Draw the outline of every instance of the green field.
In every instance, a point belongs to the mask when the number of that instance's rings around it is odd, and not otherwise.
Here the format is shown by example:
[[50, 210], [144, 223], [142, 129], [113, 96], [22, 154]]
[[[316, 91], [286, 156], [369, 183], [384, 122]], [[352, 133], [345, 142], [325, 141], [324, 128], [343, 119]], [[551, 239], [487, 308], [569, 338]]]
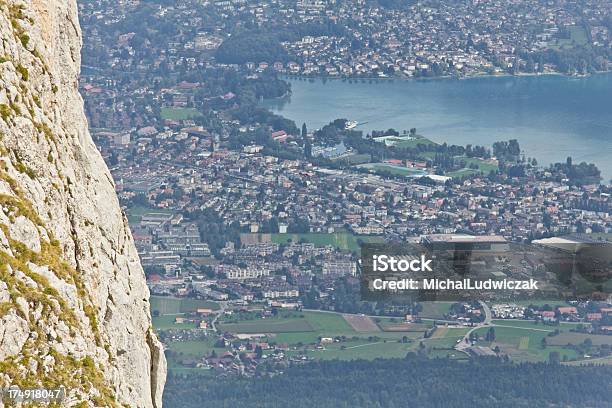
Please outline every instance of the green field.
[[171, 108], [165, 107], [161, 109], [161, 117], [163, 121], [167, 119], [172, 120], [184, 120], [197, 118], [203, 116], [197, 109], [191, 108]]
[[154, 213], [163, 214], [172, 214], [173, 211], [166, 209], [151, 208], [147, 207], [139, 206], [131, 206], [126, 210], [126, 214], [130, 223], [139, 223], [143, 215]]
[[154, 328], [158, 330], [177, 329], [188, 329], [195, 328], [195, 323], [185, 323], [179, 324], [175, 323], [176, 315], [172, 315], [162, 316], [164, 315], [156, 317], [152, 317], [152, 323]]
[[297, 342], [304, 342], [304, 339], [293, 333], [306, 333], [305, 338], [311, 339], [314, 335], [315, 342], [319, 336], [327, 337], [347, 335], [353, 335], [356, 333], [340, 314], [335, 313], [315, 312], [303, 311], [305, 312], [282, 312], [278, 317], [274, 317], [263, 319], [260, 318], [230, 323], [222, 323], [219, 325], [222, 330], [234, 333], [243, 333], [247, 334], [262, 333], [280, 333], [285, 334], [289, 333], [293, 334], [292, 338]]
[[[481, 173], [487, 176], [491, 170], [497, 170], [498, 168], [497, 164], [490, 163], [480, 158], [475, 157], [459, 156], [453, 157], [458, 161], [465, 160], [465, 168], [461, 169], [451, 172], [446, 173], [445, 176], [457, 178]], [[435, 152], [423, 152], [418, 155], [424, 160], [432, 160], [437, 153]], [[470, 164], [474, 164], [478, 166], [478, 169], [469, 169]]]
[[419, 302], [423, 309], [419, 312], [419, 316], [423, 318], [442, 319], [444, 318], [444, 315], [449, 313], [451, 306], [456, 302], [432, 302], [428, 301], [426, 302]]
[[323, 350], [309, 350], [301, 353], [313, 358], [324, 360], [330, 360], [334, 359], [345, 360], [363, 359], [370, 360], [377, 358], [400, 358], [405, 357], [407, 353], [415, 348], [414, 343], [402, 343], [395, 340], [386, 340], [369, 341], [366, 339], [358, 339], [339, 343], [327, 344]]
[[[411, 323], [407, 324], [403, 322], [401, 318], [375, 318], [374, 320], [383, 331], [390, 332], [403, 333], [418, 332], [422, 333], [433, 326], [431, 324], [423, 323]], [[397, 326], [405, 326], [405, 329], [397, 330]]]
[[[456, 345], [457, 341], [467, 334], [470, 328], [464, 327], [438, 327], [431, 338], [424, 339], [424, 341], [428, 347], [443, 348], [452, 348]], [[436, 334], [439, 330], [440, 332]]]
[[383, 243], [384, 241], [382, 237], [369, 236], [357, 236], [348, 232], [337, 232], [332, 234], [322, 233], [278, 234], [271, 234], [272, 242], [280, 244], [290, 242], [288, 241], [295, 242], [303, 241], [315, 244], [317, 246], [325, 246], [330, 245], [343, 251], [358, 252], [360, 249], [360, 242], [367, 243]]
[[[498, 346], [515, 361], [545, 361], [549, 358], [549, 354], [554, 351], [558, 351], [562, 359], [565, 355], [568, 360], [580, 358], [574, 350], [563, 348], [562, 346], [550, 344], [556, 336], [550, 337], [547, 335], [556, 329], [552, 327], [549, 331], [547, 326], [542, 326], [538, 328], [526, 326], [524, 328], [519, 326], [511, 327], [507, 327], [495, 326], [495, 341], [492, 343], [479, 341], [477, 345], [483, 345]], [[484, 338], [488, 328], [484, 327], [476, 330], [477, 334]], [[543, 348], [541, 340], [545, 338], [548, 345]]]
[[[446, 176], [457, 178], [480, 173], [487, 175], [492, 171], [496, 171], [499, 167], [495, 164], [490, 163], [482, 159], [473, 157], [471, 158], [463, 156], [456, 156], [455, 159], [461, 161], [466, 161], [465, 168], [452, 172], [447, 173]], [[472, 164], [478, 166], [478, 169], [472, 169], [468, 167]]]
[[210, 355], [214, 349], [216, 354], [220, 356], [227, 350], [223, 348], [215, 348], [212, 339], [206, 339], [202, 340], [198, 340], [175, 342], [169, 342], [167, 345], [166, 354], [168, 365], [168, 369], [175, 374], [177, 373], [188, 374], [200, 374], [212, 371], [200, 368], [192, 368], [181, 365], [181, 361], [186, 360], [200, 360], [204, 357]]
[[497, 326], [503, 326], [523, 328], [532, 329], [538, 331], [545, 331], [550, 332], [554, 331], [558, 329], [562, 331], [571, 329], [576, 327], [576, 323], [561, 322], [557, 325], [549, 325], [541, 323], [536, 321], [530, 320], [511, 320], [495, 319], [491, 321]]
[[217, 354], [221, 354], [226, 351], [224, 348], [215, 348], [212, 340], [205, 339], [207, 340], [198, 340], [174, 342], [168, 342], [168, 350], [175, 352], [182, 358], [201, 358], [210, 354], [214, 349]]
[[335, 313], [317, 312], [302, 312], [309, 323], [314, 330], [321, 333], [331, 333], [331, 335], [346, 335], [356, 333], [353, 329], [340, 314]]
[[436, 145], [438, 144], [434, 142], [425, 137], [418, 135], [413, 139], [411, 140], [402, 140], [398, 142], [395, 146], [395, 147], [402, 148], [416, 148], [419, 144], [426, 145]]
[[558, 38], [548, 46], [552, 49], [565, 49], [585, 46], [588, 42], [588, 37], [584, 27], [580, 26], [568, 26], [569, 38]]
[[219, 306], [217, 303], [209, 301], [189, 298], [179, 298], [159, 296], [151, 296], [150, 301], [152, 311], [158, 310], [161, 315], [174, 315], [184, 313], [194, 312], [200, 308], [206, 308], [214, 310], [218, 310]]
[[305, 319], [287, 319], [283, 318], [281, 319], [269, 318], [267, 319], [259, 319], [255, 321], [246, 321], [238, 323], [229, 323], [219, 324], [219, 328], [221, 331], [225, 331], [233, 333], [250, 334], [301, 332], [309, 332], [314, 330]]
[[[461, 337], [465, 335], [470, 328], [441, 328], [436, 338], [423, 339], [423, 332], [429, 325], [424, 324], [414, 325], [419, 327], [420, 331], [400, 332], [357, 332], [347, 323], [342, 314], [324, 312], [304, 311], [302, 312], [284, 312], [278, 317], [266, 319], [244, 320], [237, 323], [221, 324], [220, 328], [236, 333], [258, 333], [267, 334], [266, 340], [270, 342], [287, 344], [293, 349], [287, 353], [291, 355], [306, 355], [313, 358], [322, 359], [340, 359], [347, 360], [361, 358], [366, 359], [404, 357], [407, 352], [416, 350], [420, 341], [424, 341], [430, 353], [444, 358], [446, 354], [434, 349], [451, 349]], [[342, 337], [344, 341], [321, 345], [324, 349], [319, 349], [314, 346], [323, 337], [329, 337], [333, 338]], [[401, 323], [402, 319], [380, 317], [373, 320], [380, 325]], [[465, 357], [461, 355], [452, 358]]]
[[388, 173], [392, 175], [401, 176], [408, 176], [418, 174], [424, 174], [421, 170], [414, 169], [397, 165], [394, 165], [382, 163], [368, 163], [357, 166], [362, 169], [366, 169], [378, 173]]
[[370, 162], [370, 158], [371, 159], [369, 154], [356, 154], [358, 153], [349, 156], [343, 157], [338, 160], [343, 160], [353, 165], [362, 164]]
[[[503, 327], [495, 327], [495, 340], [494, 344], [498, 345], [514, 359], [523, 360], [545, 360], [550, 352], [547, 348], [542, 349], [541, 345], [542, 339], [547, 337], [548, 331], [541, 331], [525, 328]], [[489, 328], [484, 327], [476, 330], [475, 333], [484, 338]], [[478, 345], [490, 345], [490, 343], [480, 341]]]
[[563, 332], [558, 335], [551, 337], [547, 339], [548, 344], [555, 345], [563, 346], [569, 344], [567, 343], [577, 345], [583, 343], [587, 339], [589, 339], [593, 345], [608, 345], [612, 346], [612, 336], [604, 335], [597, 335], [581, 333], [571, 332]]
[[449, 177], [455, 178], [459, 178], [466, 177], [482, 173], [478, 170], [474, 169], [464, 169], [466, 168], [446, 173], [445, 175]]

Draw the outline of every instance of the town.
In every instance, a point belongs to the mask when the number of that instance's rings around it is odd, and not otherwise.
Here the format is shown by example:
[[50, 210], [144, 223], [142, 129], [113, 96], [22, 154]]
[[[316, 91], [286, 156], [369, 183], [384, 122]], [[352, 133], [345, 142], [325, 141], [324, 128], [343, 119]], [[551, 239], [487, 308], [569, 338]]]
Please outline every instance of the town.
[[[555, 8], [556, 2], [465, 2], [463, 10], [414, 4], [407, 10], [370, 6], [368, 1], [229, 1], [157, 3], [95, 1], [79, 3], [86, 40], [81, 85], [93, 138], [110, 167], [140, 255], [152, 296], [153, 323], [166, 347], [171, 369], [253, 373], [261, 363], [275, 369], [316, 359], [400, 357], [412, 352], [434, 357], [461, 359], [473, 355], [500, 355], [519, 361], [561, 360], [568, 363], [609, 358], [612, 326], [609, 287], [602, 288], [602, 297], [591, 301], [544, 300], [483, 302], [367, 302], [360, 299], [359, 260], [362, 244], [395, 242], [444, 243], [457, 239], [489, 246], [605, 244], [612, 235], [610, 184], [603, 182], [595, 164], [566, 161], [543, 166], [513, 139], [486, 146], [457, 146], [431, 140], [417, 129], [386, 129], [365, 134], [345, 117], [316, 130], [271, 113], [260, 105], [261, 100], [286, 97], [292, 91], [281, 75], [301, 75], [375, 78], [537, 73], [583, 74], [608, 70], [609, 12], [601, 2], [587, 2], [588, 8]], [[487, 264], [494, 278], [552, 274], [538, 258], [522, 254], [511, 263], [501, 256]], [[581, 56], [574, 46], [589, 40], [593, 53]], [[252, 43], [231, 30], [238, 25], [252, 32]]]
[[[101, 64], [96, 69], [112, 68], [126, 72], [156, 71], [169, 74], [212, 64], [239, 66], [252, 72], [270, 69], [290, 75], [356, 78], [421, 77], [559, 73], [578, 75], [609, 70], [610, 51], [612, 39], [608, 3], [599, 1], [569, 2], [560, 0], [534, 3], [530, 1], [472, 1], [460, 3], [353, 0], [347, 1], [325, 0], [257, 0], [185, 1], [169, 5], [161, 2], [145, 6], [137, 2], [122, 1], [109, 3], [103, 0], [83, 2], [81, 9], [84, 22], [95, 21], [95, 29], [87, 33], [92, 45], [83, 50]], [[117, 32], [118, 41], [106, 39], [107, 31], [125, 26], [126, 32]], [[174, 27], [163, 22], [170, 20], [178, 22]], [[110, 55], [109, 59], [100, 58], [102, 54]]]

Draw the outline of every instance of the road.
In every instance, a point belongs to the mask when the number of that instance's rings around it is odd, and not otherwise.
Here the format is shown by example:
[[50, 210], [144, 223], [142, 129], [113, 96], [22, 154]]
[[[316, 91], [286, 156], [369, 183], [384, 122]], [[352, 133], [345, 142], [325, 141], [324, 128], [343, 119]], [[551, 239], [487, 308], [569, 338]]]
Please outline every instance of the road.
[[215, 316], [211, 322], [211, 329], [216, 332], [217, 331], [216, 324], [220, 316], [222, 316], [227, 308], [231, 305], [232, 301], [226, 301], [222, 302], [217, 302], [221, 305], [219, 310], [215, 312]]
[[461, 341], [456, 344], [455, 347], [456, 350], [467, 354], [467, 349], [472, 346], [469, 340], [471, 333], [480, 328], [484, 327], [495, 326], [492, 323], [492, 313], [488, 305], [484, 301], [479, 301], [485, 315], [483, 322], [478, 323], [469, 330], [461, 340]]

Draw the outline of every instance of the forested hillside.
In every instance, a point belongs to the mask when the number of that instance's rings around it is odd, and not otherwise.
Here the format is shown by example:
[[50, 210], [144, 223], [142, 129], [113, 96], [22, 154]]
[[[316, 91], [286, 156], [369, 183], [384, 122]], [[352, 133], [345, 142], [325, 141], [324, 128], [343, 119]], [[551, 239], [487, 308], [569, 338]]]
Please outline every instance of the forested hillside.
[[611, 407], [612, 383], [612, 366], [569, 367], [556, 364], [515, 364], [494, 358], [486, 358], [461, 362], [443, 359], [428, 360], [413, 355], [404, 359], [342, 362], [338, 361], [317, 362], [287, 369], [284, 374], [269, 378], [229, 379], [212, 376], [176, 375], [169, 378], [164, 396], [165, 407], [230, 407], [234, 408], [247, 407], [451, 407], [554, 407], [560, 406], [589, 407]]

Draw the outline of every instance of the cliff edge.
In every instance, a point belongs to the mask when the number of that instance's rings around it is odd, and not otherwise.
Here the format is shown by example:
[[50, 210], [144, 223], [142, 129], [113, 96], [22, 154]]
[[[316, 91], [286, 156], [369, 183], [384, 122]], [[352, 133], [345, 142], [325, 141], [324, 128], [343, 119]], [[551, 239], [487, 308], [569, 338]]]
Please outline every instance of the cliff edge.
[[0, 0], [0, 201], [0, 388], [16, 384], [22, 388], [65, 386], [67, 393], [62, 406], [105, 406], [160, 407], [166, 368], [163, 351], [151, 328], [149, 293], [125, 216], [121, 212], [111, 176], [89, 134], [77, 85], [80, 66], [81, 35], [75, 0]]

